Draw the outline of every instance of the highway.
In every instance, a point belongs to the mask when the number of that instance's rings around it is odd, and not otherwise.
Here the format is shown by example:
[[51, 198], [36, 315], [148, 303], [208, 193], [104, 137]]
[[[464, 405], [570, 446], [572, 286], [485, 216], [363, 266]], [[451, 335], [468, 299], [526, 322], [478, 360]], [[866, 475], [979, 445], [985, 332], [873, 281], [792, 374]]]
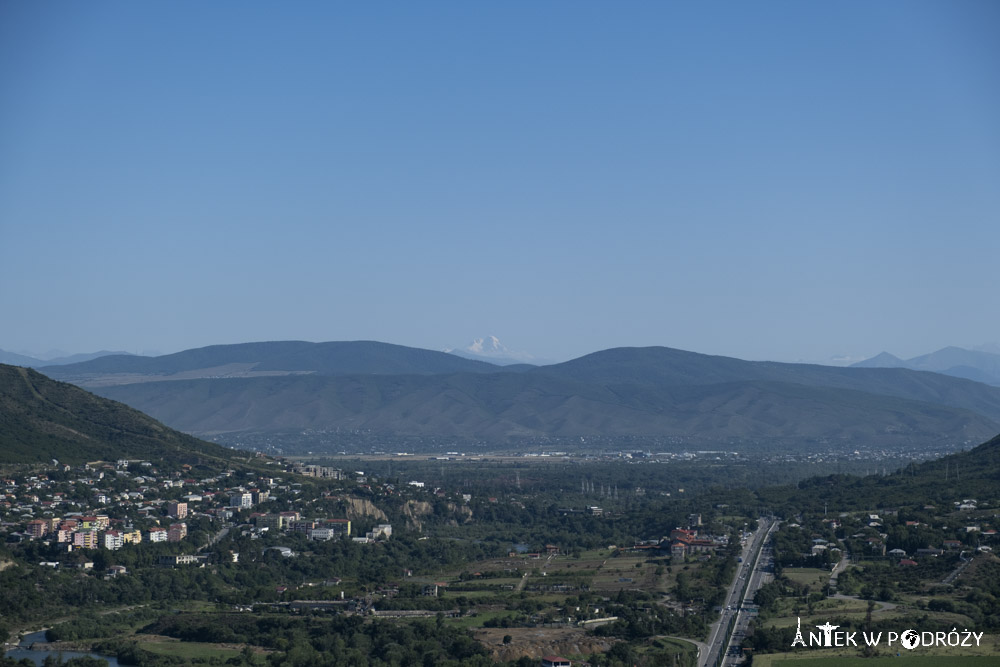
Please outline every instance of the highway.
[[[712, 624], [708, 642], [709, 650], [699, 655], [698, 667], [713, 667], [719, 664], [736, 665], [743, 657], [738, 650], [730, 655], [730, 648], [733, 643], [738, 647], [747, 628], [751, 615], [743, 609], [745, 603], [752, 601], [756, 590], [770, 579], [771, 561], [770, 549], [767, 544], [771, 534], [778, 523], [771, 519], [761, 518], [757, 529], [741, 553], [743, 560], [738, 567], [733, 581], [727, 590], [719, 620]], [[727, 633], [731, 622], [735, 623], [732, 637]], [[749, 584], [744, 591], [744, 586], [749, 578]]]

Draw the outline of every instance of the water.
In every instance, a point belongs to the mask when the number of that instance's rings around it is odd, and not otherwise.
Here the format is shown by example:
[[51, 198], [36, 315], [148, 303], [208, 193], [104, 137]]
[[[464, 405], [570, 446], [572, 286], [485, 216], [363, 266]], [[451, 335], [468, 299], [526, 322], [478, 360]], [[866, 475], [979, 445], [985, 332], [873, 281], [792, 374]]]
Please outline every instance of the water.
[[41, 666], [48, 655], [59, 657], [64, 661], [71, 658], [88, 656], [107, 661], [110, 667], [120, 667], [117, 658], [88, 652], [62, 651], [36, 650], [29, 649], [34, 642], [46, 642], [46, 631], [39, 631], [25, 636], [16, 648], [6, 651], [3, 656], [10, 659], [19, 660], [26, 658], [33, 661], [35, 665]]

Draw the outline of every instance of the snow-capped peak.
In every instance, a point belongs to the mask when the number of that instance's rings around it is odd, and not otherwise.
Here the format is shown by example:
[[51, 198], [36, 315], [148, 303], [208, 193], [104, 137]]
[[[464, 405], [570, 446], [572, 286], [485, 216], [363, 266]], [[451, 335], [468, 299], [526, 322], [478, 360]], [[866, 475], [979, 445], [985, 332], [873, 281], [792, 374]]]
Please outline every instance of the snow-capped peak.
[[504, 345], [500, 341], [496, 336], [490, 335], [487, 339], [481, 338], [474, 339], [473, 343], [465, 349], [467, 351], [476, 354], [481, 355], [502, 354], [506, 356], [512, 352]]
[[501, 365], [517, 363], [538, 363], [536, 359], [530, 354], [509, 349], [495, 335], [490, 335], [483, 338], [477, 338], [467, 347], [444, 349], [445, 352], [468, 358], [478, 359]]

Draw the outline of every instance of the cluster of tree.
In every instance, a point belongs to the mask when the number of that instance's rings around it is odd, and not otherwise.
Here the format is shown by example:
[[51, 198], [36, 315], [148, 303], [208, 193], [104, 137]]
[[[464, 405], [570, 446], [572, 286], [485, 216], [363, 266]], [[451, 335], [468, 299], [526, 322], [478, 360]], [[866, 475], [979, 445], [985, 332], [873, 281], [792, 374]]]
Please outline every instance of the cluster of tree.
[[824, 550], [817, 554], [812, 554], [811, 550], [814, 545], [813, 540], [819, 538], [827, 539], [831, 548], [837, 545], [836, 539], [825, 527], [820, 531], [805, 530], [786, 525], [779, 528], [772, 536], [772, 543], [775, 567], [777, 572], [786, 567], [802, 567], [830, 569], [830, 563], [839, 560], [839, 556], [832, 555], [829, 549]]
[[276, 667], [323, 664], [335, 667], [341, 665], [374, 666], [408, 664], [441, 665], [456, 667], [460, 665], [483, 666], [494, 664], [486, 652], [468, 633], [451, 627], [439, 616], [436, 621], [415, 621], [408, 623], [394, 623], [386, 621], [370, 621], [354, 616], [336, 616], [330, 617], [285, 615], [217, 614], [178, 614], [162, 618], [143, 631], [189, 641], [208, 642], [246, 643], [274, 650], [267, 656], [267, 664]]
[[866, 599], [874, 599], [882, 601], [891, 601], [897, 598], [900, 593], [918, 593], [925, 590], [927, 582], [939, 582], [959, 564], [958, 554], [954, 554], [920, 558], [917, 566], [901, 566], [892, 560], [868, 561], [863, 568], [852, 568], [840, 574], [838, 578], [838, 590], [846, 594], [856, 594]]
[[807, 478], [796, 485], [762, 487], [757, 493], [761, 501], [781, 516], [793, 516], [799, 513], [822, 514], [825, 507], [836, 508], [840, 511], [861, 511], [882, 507], [921, 506], [927, 504], [943, 507], [966, 498], [990, 498], [995, 496], [997, 470], [1000, 470], [1000, 436], [971, 450], [918, 464], [913, 463], [881, 476], [873, 475], [864, 477], [842, 474]]
[[130, 631], [139, 624], [144, 624], [152, 621], [165, 613], [162, 608], [142, 606], [121, 611], [103, 614], [87, 614], [55, 625], [46, 631], [46, 639], [51, 642], [113, 637]]

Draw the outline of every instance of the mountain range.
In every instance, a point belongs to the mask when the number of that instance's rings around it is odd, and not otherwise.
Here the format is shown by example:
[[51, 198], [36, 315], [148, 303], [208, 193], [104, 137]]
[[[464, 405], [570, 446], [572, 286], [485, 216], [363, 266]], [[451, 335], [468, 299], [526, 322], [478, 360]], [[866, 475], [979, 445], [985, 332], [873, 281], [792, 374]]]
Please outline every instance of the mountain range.
[[858, 368], [905, 368], [913, 370], [929, 371], [989, 384], [1000, 387], [1000, 354], [982, 350], [972, 350], [951, 346], [931, 353], [904, 360], [887, 352], [883, 352], [876, 356], [853, 365]]
[[0, 363], [34, 368], [83, 362], [104, 356], [115, 355], [126, 355], [127, 353], [119, 351], [108, 351], [104, 350], [92, 353], [82, 353], [55, 357], [47, 359], [43, 359], [16, 353], [0, 350]]
[[499, 366], [446, 353], [368, 341], [317, 343], [287, 341], [211, 346], [159, 357], [109, 356], [78, 364], [45, 368], [50, 376], [77, 384], [146, 412], [175, 428], [200, 435], [298, 430], [347, 430], [387, 436], [433, 436], [499, 442], [538, 437], [637, 436], [717, 443], [738, 441], [833, 442], [848, 445], [932, 445], [980, 442], [1000, 432], [1000, 388], [936, 373], [897, 368], [849, 368], [739, 360], [660, 347], [610, 349], [559, 364], [544, 366]]

